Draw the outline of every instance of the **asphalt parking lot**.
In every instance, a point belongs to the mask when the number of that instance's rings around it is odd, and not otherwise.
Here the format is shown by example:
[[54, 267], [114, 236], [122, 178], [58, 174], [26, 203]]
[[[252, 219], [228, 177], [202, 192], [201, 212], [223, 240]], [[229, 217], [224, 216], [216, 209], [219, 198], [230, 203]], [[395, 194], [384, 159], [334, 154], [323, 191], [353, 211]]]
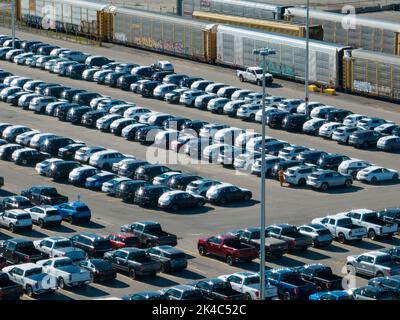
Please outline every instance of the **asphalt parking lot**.
[[[253, 191], [254, 199], [250, 204], [221, 207], [207, 206], [199, 211], [182, 212], [173, 214], [162, 211], [144, 209], [134, 205], [129, 205], [100, 193], [78, 188], [65, 184], [55, 184], [59, 191], [74, 200], [79, 196], [91, 207], [94, 218], [90, 226], [80, 227], [63, 224], [61, 230], [42, 230], [37, 228], [31, 233], [24, 236], [36, 239], [55, 234], [69, 236], [76, 232], [89, 229], [101, 234], [118, 230], [121, 225], [143, 219], [155, 220], [161, 223], [164, 229], [178, 235], [179, 248], [183, 249], [190, 257], [188, 270], [172, 275], [162, 274], [155, 279], [145, 278], [135, 281], [119, 274], [117, 281], [104, 285], [93, 284], [85, 288], [59, 291], [55, 296], [60, 299], [86, 299], [119, 296], [141, 290], [170, 286], [179, 283], [186, 283], [202, 277], [211, 277], [234, 272], [243, 269], [258, 270], [258, 260], [248, 265], [229, 266], [218, 260], [199, 256], [195, 246], [199, 237], [219, 233], [225, 230], [257, 225], [259, 220], [259, 177], [244, 175], [238, 175], [233, 171], [217, 165], [205, 165], [193, 166], [167, 165], [206, 177], [233, 183]], [[285, 222], [297, 225], [310, 222], [313, 218], [355, 208], [377, 209], [399, 206], [400, 184], [370, 185], [355, 183], [354, 187], [347, 190], [340, 189], [322, 193], [309, 190], [285, 187], [281, 188], [276, 181], [267, 181], [267, 224]], [[85, 89], [145, 106], [155, 110], [211, 122], [222, 122], [233, 126], [260, 131], [260, 125], [196, 110], [151, 99], [145, 99], [134, 94], [84, 81], [80, 81], [63, 78], [38, 70], [1, 61], [0, 68], [17, 74], [42, 80]], [[0, 121], [26, 125], [44, 132], [52, 132], [85, 142], [89, 145], [100, 145], [145, 159], [148, 148], [109, 134], [60, 122], [56, 119], [15, 108], [5, 103], [0, 103]], [[160, 58], [167, 59], [174, 63], [177, 71], [256, 90], [254, 85], [238, 82], [233, 70], [160, 55], [134, 49], [106, 44], [107, 47], [87, 47], [57, 40], [38, 37], [36, 38], [62, 46], [104, 55], [119, 61], [148, 64]], [[330, 247], [322, 249], [311, 249], [306, 253], [284, 255], [283, 259], [267, 262], [268, 266], [292, 266], [313, 262], [327, 263], [339, 274], [347, 255], [399, 244], [399, 237], [348, 245], [333, 243]], [[276, 138], [326, 151], [342, 153], [352, 157], [366, 160], [387, 167], [400, 170], [400, 154], [393, 154], [372, 150], [359, 150], [314, 137], [268, 129], [268, 134]], [[400, 123], [400, 113], [396, 104], [338, 93], [335, 97], [315, 94], [310, 99], [373, 116], [378, 116]], [[5, 177], [6, 185], [0, 192], [0, 197], [19, 192], [23, 188], [37, 184], [51, 183], [49, 179], [37, 175], [33, 168], [19, 167], [7, 162], [0, 162], [0, 175]], [[302, 97], [302, 85], [285, 81], [277, 80], [273, 88], [267, 90], [272, 94], [295, 98]], [[1, 229], [0, 241], [13, 235]], [[17, 33], [22, 38], [33, 38], [27, 34]], [[54, 295], [40, 298], [54, 299]], [[0, 29], [0, 33], [7, 33], [6, 29]], [[360, 279], [359, 286], [367, 281]]]

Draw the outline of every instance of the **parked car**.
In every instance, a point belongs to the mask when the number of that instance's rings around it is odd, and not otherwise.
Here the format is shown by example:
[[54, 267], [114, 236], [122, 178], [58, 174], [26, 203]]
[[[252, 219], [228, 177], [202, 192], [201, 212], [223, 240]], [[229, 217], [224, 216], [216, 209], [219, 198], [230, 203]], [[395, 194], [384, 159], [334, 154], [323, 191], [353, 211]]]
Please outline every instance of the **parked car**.
[[211, 278], [213, 279], [208, 279], [197, 281], [194, 285], [195, 288], [199, 289], [203, 297], [208, 300], [246, 300], [247, 296], [244, 294], [234, 290], [229, 282], [219, 278]]
[[302, 234], [312, 238], [313, 243], [313, 247], [318, 247], [327, 246], [331, 244], [333, 240], [333, 237], [329, 229], [322, 225], [323, 224], [310, 223], [312, 224], [308, 224], [302, 225], [297, 228], [300, 234]]
[[327, 170], [333, 170], [337, 171], [340, 164], [344, 161], [350, 160], [351, 159], [347, 156], [339, 154], [331, 153], [327, 153], [329, 154], [322, 154], [320, 158], [317, 163], [317, 166], [322, 169]]
[[28, 230], [28, 231], [32, 230], [32, 220], [29, 214], [27, 214], [24, 210], [18, 209], [14, 209], [10, 210], [7, 210], [3, 212], [0, 212], [0, 226], [4, 228], [6, 228], [11, 232], [15, 232], [19, 230]]
[[373, 278], [368, 281], [368, 285], [369, 285], [382, 288], [392, 292], [398, 299], [400, 292], [400, 276], [390, 276], [388, 277], [379, 277]]
[[163, 295], [157, 297], [155, 293], [147, 293], [147, 292], [134, 295], [133, 297], [137, 300], [205, 300], [200, 290], [191, 285], [177, 285], [172, 287], [160, 290], [159, 294]]
[[360, 170], [357, 174], [356, 179], [361, 181], [371, 183], [373, 184], [384, 181], [389, 181], [393, 180], [394, 181], [398, 179], [399, 177], [399, 173], [397, 170], [391, 169], [386, 168], [378, 166], [370, 166]]
[[140, 247], [140, 242], [138, 236], [128, 233], [112, 233], [105, 237], [110, 240], [111, 244], [112, 244], [113, 250], [115, 250], [128, 247]]
[[25, 209], [26, 212], [31, 216], [32, 222], [38, 225], [42, 228], [50, 226], [54, 226], [58, 227], [60, 226], [62, 221], [62, 217], [59, 213], [57, 209], [52, 206], [48, 205], [40, 205], [42, 206], [37, 206], [30, 208]]
[[38, 185], [21, 191], [21, 195], [27, 197], [33, 204], [38, 205], [50, 205], [59, 204], [63, 203], [68, 202], [68, 197], [65, 196], [58, 193], [56, 188], [51, 186], [43, 185]]
[[331, 170], [323, 170], [312, 173], [308, 178], [306, 184], [313, 188], [318, 189], [322, 191], [326, 191], [331, 187], [345, 187], [349, 188], [352, 184], [353, 180], [351, 175], [344, 175], [335, 171]]
[[89, 232], [82, 232], [71, 237], [70, 239], [75, 247], [79, 248], [85, 251], [87, 257], [102, 257], [107, 252], [113, 250], [110, 240], [103, 237], [97, 234]]
[[353, 146], [356, 147], [362, 148], [366, 148], [377, 145], [377, 143], [382, 136], [381, 134], [375, 131], [371, 130], [358, 130], [351, 134], [348, 139], [348, 144]]
[[161, 262], [152, 260], [147, 254], [145, 250], [136, 248], [125, 248], [109, 252], [104, 254], [104, 259], [113, 265], [113, 267], [117, 269], [117, 271], [124, 272], [128, 273], [132, 279], [137, 279], [138, 276], [155, 276], [161, 269]]
[[300, 186], [305, 186], [307, 178], [313, 173], [316, 169], [313, 167], [305, 165], [300, 165], [302, 166], [296, 166], [288, 168], [284, 173], [285, 182], [289, 184], [289, 185]]
[[44, 173], [44, 175], [49, 177], [56, 181], [68, 181], [69, 176], [71, 172], [80, 166], [81, 165], [77, 162], [73, 161], [65, 161], [59, 160], [61, 161], [54, 161], [48, 165], [48, 167], [43, 169]]
[[400, 136], [385, 136], [381, 138], [380, 138], [377, 143], [377, 148], [381, 150], [388, 151], [395, 151], [400, 149]]
[[[23, 294], [23, 289], [22, 285], [18, 284], [14, 283], [16, 282], [11, 281], [7, 273], [0, 271], [0, 300], [19, 300], [20, 298]], [[0, 269], [3, 269], [5, 266], [0, 265]], [[4, 259], [1, 256], [0, 260]]]
[[55, 206], [64, 219], [62, 220], [65, 220], [72, 224], [79, 222], [83, 222], [87, 223], [90, 222], [91, 216], [91, 211], [87, 205], [85, 203], [77, 201], [72, 201], [74, 202], [68, 202], [60, 204]]
[[158, 201], [162, 194], [167, 193], [165, 192], [171, 191], [171, 189], [165, 186], [161, 185], [145, 185], [136, 190], [134, 197], [134, 203], [143, 206], [153, 207], [157, 207], [158, 205]]
[[14, 196], [5, 197], [1, 200], [0, 205], [0, 210], [5, 211], [3, 210], [20, 209], [24, 209], [29, 208], [34, 206], [29, 199], [23, 196], [19, 196], [18, 195]]
[[182, 251], [174, 247], [166, 245], [162, 245], [164, 246], [159, 246], [150, 248], [146, 251], [148, 256], [153, 260], [161, 262], [161, 272], [170, 272], [185, 269], [187, 266], [187, 259], [186, 254]]
[[306, 251], [314, 243], [311, 237], [307, 235], [301, 234], [295, 226], [288, 224], [277, 224], [266, 227], [266, 235], [279, 239], [281, 239], [287, 242], [289, 251], [299, 250]]
[[368, 167], [372, 165], [368, 162], [363, 160], [354, 159], [350, 159], [342, 162], [341, 163], [338, 167], [338, 172], [344, 174], [349, 174], [355, 179], [359, 171]]
[[356, 300], [397, 300], [397, 298], [390, 290], [380, 287], [372, 286], [368, 285], [356, 289], [352, 291], [353, 299]]
[[78, 167], [72, 170], [69, 174], [68, 178], [68, 182], [76, 186], [85, 186], [86, 180], [88, 178], [95, 175], [100, 173], [100, 170], [91, 166], [81, 166], [83, 167]]
[[400, 275], [400, 265], [392, 259], [390, 254], [378, 251], [372, 251], [365, 253], [361, 254], [347, 257], [346, 268], [349, 273], [357, 274], [361, 274], [368, 277], [384, 277], [396, 275]]
[[342, 284], [343, 278], [333, 273], [331, 268], [329, 266], [322, 264], [310, 264], [295, 268], [295, 270], [299, 272], [303, 280], [311, 284], [315, 285], [318, 291], [324, 291], [339, 290], [343, 289]]
[[17, 264], [25, 262], [29, 262], [34, 263], [40, 260], [45, 259], [49, 257], [49, 254], [43, 253], [36, 249], [32, 241], [26, 239], [20, 238], [12, 238], [2, 242], [0, 246], [0, 251], [1, 255], [5, 258], [6, 262], [10, 264]]
[[212, 203], [225, 204], [230, 202], [241, 201], [249, 201], [252, 197], [252, 192], [246, 189], [240, 188], [230, 184], [223, 183], [218, 185], [213, 186], [207, 191], [206, 195], [206, 199]]
[[79, 262], [79, 267], [90, 272], [91, 276], [92, 276], [93, 282], [102, 282], [114, 280], [117, 276], [117, 274], [116, 270], [112, 265], [112, 264], [102, 259], [90, 259], [83, 261]]
[[158, 201], [158, 206], [163, 209], [168, 210], [175, 212], [181, 209], [192, 208], [199, 208], [204, 206], [205, 202], [204, 197], [197, 195], [193, 195], [183, 191], [173, 190], [175, 191], [169, 191], [161, 195]]

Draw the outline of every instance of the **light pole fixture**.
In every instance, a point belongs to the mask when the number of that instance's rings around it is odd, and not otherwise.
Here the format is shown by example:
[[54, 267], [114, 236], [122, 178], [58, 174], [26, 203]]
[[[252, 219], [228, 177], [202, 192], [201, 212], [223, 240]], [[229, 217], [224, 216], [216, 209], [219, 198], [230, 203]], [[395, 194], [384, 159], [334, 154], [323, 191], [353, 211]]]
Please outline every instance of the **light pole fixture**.
[[266, 153], [265, 141], [266, 131], [265, 107], [266, 89], [266, 58], [267, 56], [276, 54], [276, 51], [271, 49], [265, 48], [258, 49], [254, 49], [253, 54], [257, 56], [261, 56], [263, 63], [262, 68], [263, 72], [262, 83], [263, 90], [262, 107], [262, 134], [261, 159], [262, 168], [261, 169], [261, 199], [260, 222], [260, 289], [260, 299], [265, 301], [265, 286], [266, 282], [265, 275], [265, 261], [266, 263], [265, 240], [266, 216], [266, 181], [265, 177], [266, 173], [265, 163]]

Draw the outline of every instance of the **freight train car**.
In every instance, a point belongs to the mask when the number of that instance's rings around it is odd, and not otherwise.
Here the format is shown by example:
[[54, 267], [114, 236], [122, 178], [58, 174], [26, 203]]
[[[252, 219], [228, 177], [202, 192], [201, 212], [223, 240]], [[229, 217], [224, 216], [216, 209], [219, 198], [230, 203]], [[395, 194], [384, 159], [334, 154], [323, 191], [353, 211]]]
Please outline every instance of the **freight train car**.
[[[354, 48], [362, 48], [367, 50], [383, 52], [390, 54], [400, 55], [400, 23], [387, 22], [382, 20], [364, 18], [357, 16], [340, 14], [315, 10], [310, 10], [310, 23], [320, 25], [322, 25], [324, 32], [324, 41], [338, 43], [351, 46]], [[306, 8], [293, 7], [285, 9], [285, 19], [292, 22], [301, 23], [305, 23], [306, 17]]]
[[215, 25], [177, 17], [124, 8], [116, 8], [113, 12], [113, 32], [112, 41], [141, 48], [148, 49], [160, 52], [202, 61], [209, 61], [211, 62], [215, 60], [216, 44]]
[[[242, 68], [262, 64], [257, 56], [253, 55], [253, 49], [265, 47], [276, 50], [276, 54], [267, 57], [267, 66], [268, 72], [280, 77], [297, 81], [304, 81], [305, 77], [305, 67], [306, 45], [305, 39], [280, 35], [273, 33], [261, 32], [246, 28], [219, 25], [217, 35], [217, 63]], [[350, 47], [310, 40], [310, 63], [309, 78], [311, 83], [337, 88], [342, 88], [342, 63], [344, 52]]]
[[395, 101], [400, 102], [400, 59], [398, 56], [379, 53], [362, 49], [357, 49], [349, 52], [349, 55], [344, 58], [344, 89], [351, 92], [371, 96], [390, 99]]
[[[220, 14], [208, 12], [198, 11], [194, 11], [192, 15], [193, 18], [199, 20], [212, 22], [224, 24], [235, 25], [256, 29], [299, 37], [306, 37], [306, 26], [301, 24], [288, 23], [281, 21], [269, 21], [257, 19], [233, 16], [231, 15]], [[310, 28], [310, 38], [318, 40], [323, 40], [323, 31], [322, 26], [318, 25], [311, 25]]]
[[260, 3], [248, 1], [232, 0], [178, 0], [178, 8], [182, 8], [181, 16], [192, 17], [192, 13], [195, 11], [201, 11], [224, 14], [258, 19], [273, 20], [283, 20], [285, 10], [289, 6], [284, 6]]
[[95, 2], [76, 0], [19, 0], [17, 8], [18, 8], [17, 17], [29, 26], [38, 27], [46, 29], [54, 29], [58, 31], [70, 33], [83, 33], [93, 35], [97, 35], [99, 26], [98, 22], [100, 13], [107, 11], [109, 7], [106, 5]]

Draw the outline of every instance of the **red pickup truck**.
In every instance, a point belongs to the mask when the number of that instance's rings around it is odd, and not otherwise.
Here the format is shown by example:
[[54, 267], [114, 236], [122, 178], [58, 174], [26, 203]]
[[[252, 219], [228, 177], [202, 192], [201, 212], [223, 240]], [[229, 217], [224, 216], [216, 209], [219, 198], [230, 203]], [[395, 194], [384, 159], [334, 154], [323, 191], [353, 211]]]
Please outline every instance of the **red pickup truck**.
[[203, 238], [198, 240], [198, 250], [201, 256], [212, 255], [217, 257], [224, 258], [229, 265], [232, 265], [236, 262], [241, 261], [250, 262], [257, 257], [258, 253], [255, 247], [243, 243], [242, 244], [238, 238], [232, 235], [218, 235], [207, 238]]

